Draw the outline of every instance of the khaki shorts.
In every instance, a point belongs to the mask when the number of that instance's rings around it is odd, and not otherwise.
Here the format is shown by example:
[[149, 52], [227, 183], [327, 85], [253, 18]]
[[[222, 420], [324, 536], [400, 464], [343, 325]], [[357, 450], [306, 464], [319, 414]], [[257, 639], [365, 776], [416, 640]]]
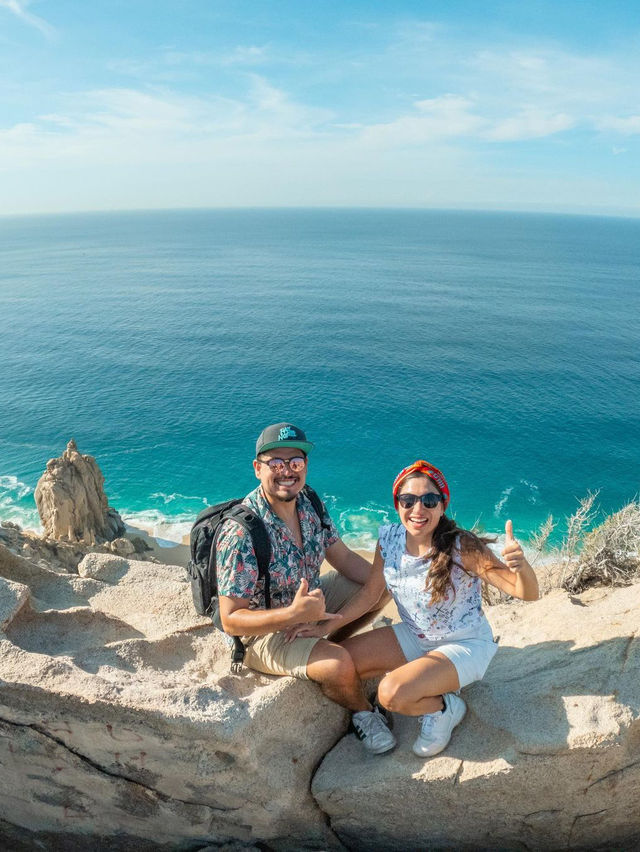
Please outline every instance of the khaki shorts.
[[[245, 665], [253, 669], [267, 674], [288, 675], [308, 680], [306, 668], [312, 649], [320, 638], [298, 638], [289, 643], [285, 642], [285, 632], [279, 632], [257, 637], [241, 637], [246, 647]], [[362, 587], [334, 570], [330, 570], [320, 578], [320, 586], [325, 597], [326, 611], [334, 614], [355, 595]]]

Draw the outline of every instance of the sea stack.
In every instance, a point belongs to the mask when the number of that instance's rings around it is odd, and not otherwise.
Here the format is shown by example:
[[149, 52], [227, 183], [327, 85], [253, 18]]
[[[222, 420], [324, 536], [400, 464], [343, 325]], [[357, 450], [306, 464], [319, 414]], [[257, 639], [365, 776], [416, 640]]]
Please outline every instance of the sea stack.
[[75, 441], [71, 439], [61, 457], [49, 460], [45, 472], [38, 482], [35, 492], [36, 504], [44, 530], [44, 537], [61, 541], [80, 542], [90, 545], [114, 540], [124, 534], [125, 526], [118, 512], [108, 505], [108, 500], [104, 490], [104, 477], [94, 457], [80, 454]]

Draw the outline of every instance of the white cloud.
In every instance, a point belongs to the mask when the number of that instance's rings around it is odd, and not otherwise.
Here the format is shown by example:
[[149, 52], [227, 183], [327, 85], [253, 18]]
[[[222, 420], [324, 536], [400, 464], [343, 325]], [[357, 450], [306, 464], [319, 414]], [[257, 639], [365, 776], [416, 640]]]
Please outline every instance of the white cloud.
[[413, 146], [438, 140], [459, 138], [482, 139], [499, 142], [513, 142], [544, 137], [572, 128], [576, 121], [568, 115], [562, 113], [550, 114], [534, 108], [521, 109], [516, 114], [495, 118], [485, 104], [485, 114], [481, 114], [483, 105], [464, 97], [449, 94], [434, 99], [420, 100], [414, 103], [414, 112], [400, 117], [388, 123], [371, 125], [363, 129], [362, 136], [366, 142], [394, 147]]
[[163, 83], [178, 82], [190, 79], [202, 73], [203, 69], [215, 67], [223, 68], [227, 67], [241, 70], [265, 64], [272, 59], [268, 46], [240, 45], [231, 50], [222, 52], [206, 51], [181, 51], [171, 47], [165, 47], [147, 58], [128, 58], [112, 59], [108, 64], [108, 68], [118, 73], [152, 83]]
[[391, 147], [411, 145], [417, 145], [447, 138], [467, 136], [480, 129], [486, 124], [482, 118], [471, 111], [472, 102], [465, 98], [451, 94], [447, 94], [440, 97], [421, 100], [414, 102], [414, 113], [401, 116], [390, 122], [369, 125], [362, 132], [362, 139], [369, 144]]
[[640, 115], [633, 115], [626, 117], [620, 117], [608, 116], [604, 117], [598, 121], [598, 127], [603, 130], [609, 130], [626, 136], [640, 134]]
[[251, 76], [249, 90], [242, 100], [217, 96], [201, 97], [179, 95], [167, 90], [144, 91], [128, 88], [110, 88], [79, 93], [67, 97], [62, 109], [0, 131], [0, 169], [6, 170], [56, 160], [99, 167], [107, 163], [178, 162], [182, 160], [204, 160], [242, 145], [257, 146], [322, 137], [324, 125], [334, 117], [331, 112], [299, 105], [285, 93], [258, 76]]
[[55, 29], [42, 18], [26, 11], [29, 4], [28, 0], [0, 0], [0, 8], [5, 8], [28, 25], [34, 27], [49, 38], [55, 36]]
[[221, 56], [219, 61], [223, 64], [230, 65], [253, 65], [265, 62], [269, 58], [267, 46], [237, 46], [231, 53]]
[[540, 138], [555, 134], [571, 128], [575, 125], [575, 120], [570, 116], [563, 113], [551, 114], [535, 109], [525, 109], [516, 115], [498, 120], [492, 128], [486, 132], [486, 138], [493, 141], [513, 142], [521, 140]]
[[[601, 180], [559, 170], [551, 159], [537, 158], [534, 167], [516, 156], [520, 143], [566, 133], [562, 149], [585, 153], [584, 140], [603, 133], [608, 163], [640, 126], [635, 88], [631, 84], [639, 64], [634, 58], [579, 57], [558, 48], [480, 50], [456, 41], [455, 33], [428, 25], [394, 30], [387, 49], [368, 56], [355, 47], [343, 53], [296, 57], [295, 62], [310, 61], [302, 73], [277, 52], [278, 46], [240, 45], [221, 52], [184, 52], [165, 44], [148, 59], [121, 60], [111, 66], [141, 81], [129, 86], [108, 85], [94, 90], [51, 94], [39, 116], [13, 93], [15, 124], [0, 131], [0, 166], [3, 188], [2, 210], [46, 209], [37, 199], [48, 196], [51, 209], [202, 205], [321, 204], [526, 206], [527, 202], [552, 209], [576, 199], [589, 203], [630, 203], [630, 182], [591, 169]], [[485, 153], [492, 143], [513, 146], [509, 170]], [[277, 62], [272, 77], [262, 67]], [[2, 7], [18, 0], [0, 0]]]

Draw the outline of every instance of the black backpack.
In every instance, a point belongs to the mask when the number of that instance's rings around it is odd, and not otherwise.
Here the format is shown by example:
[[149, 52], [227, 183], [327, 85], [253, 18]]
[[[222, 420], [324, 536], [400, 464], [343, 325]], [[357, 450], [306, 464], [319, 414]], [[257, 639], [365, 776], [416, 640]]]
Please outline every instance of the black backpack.
[[[240, 524], [251, 536], [258, 567], [258, 579], [264, 579], [265, 607], [271, 608], [269, 566], [271, 558], [271, 545], [264, 521], [252, 508], [243, 503], [242, 498], [224, 502], [205, 509], [197, 517], [190, 532], [190, 560], [187, 566], [195, 608], [198, 614], [210, 616], [218, 629], [222, 630], [217, 603], [217, 593], [216, 544], [223, 522], [230, 519]], [[306, 484], [302, 491], [310, 501], [324, 528], [329, 529], [325, 506], [317, 493]], [[231, 656], [231, 671], [236, 674], [241, 671], [246, 650], [239, 637], [233, 636], [234, 647]]]

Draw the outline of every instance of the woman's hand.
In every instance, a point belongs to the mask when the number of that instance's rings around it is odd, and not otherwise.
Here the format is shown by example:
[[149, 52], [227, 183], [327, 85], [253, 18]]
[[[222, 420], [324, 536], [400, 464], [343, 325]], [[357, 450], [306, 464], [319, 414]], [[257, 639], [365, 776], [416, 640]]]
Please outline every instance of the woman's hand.
[[504, 562], [513, 573], [518, 573], [527, 563], [520, 543], [514, 538], [513, 531], [513, 525], [511, 520], [507, 520], [505, 527], [505, 545], [502, 551]]
[[286, 642], [290, 642], [297, 638], [324, 638], [339, 627], [339, 621], [343, 619], [343, 615], [326, 613], [326, 619], [317, 623], [308, 623], [295, 625], [284, 632]]

